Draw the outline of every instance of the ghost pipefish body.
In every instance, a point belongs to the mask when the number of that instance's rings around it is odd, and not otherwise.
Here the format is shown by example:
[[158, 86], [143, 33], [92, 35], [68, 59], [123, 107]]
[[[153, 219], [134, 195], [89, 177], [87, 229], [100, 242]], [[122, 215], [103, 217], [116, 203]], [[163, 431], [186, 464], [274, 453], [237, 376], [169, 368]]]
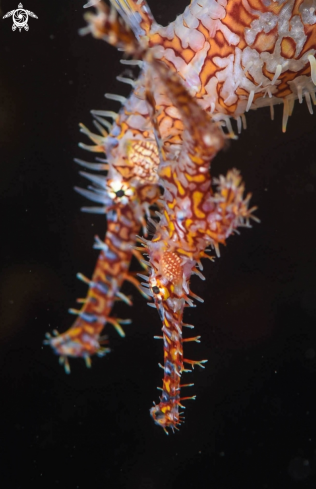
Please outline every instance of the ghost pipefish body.
[[[151, 143], [160, 159], [159, 177], [165, 193], [159, 202], [161, 209], [155, 235], [152, 241], [143, 241], [151, 266], [143, 291], [151, 295], [163, 321], [164, 354], [165, 358], [163, 392], [160, 404], [150, 410], [154, 420], [165, 429], [176, 429], [180, 421], [180, 376], [183, 371], [182, 336], [182, 317], [184, 306], [193, 304], [191, 297], [198, 299], [189, 288], [189, 280], [192, 273], [201, 274], [198, 268], [206, 246], [212, 245], [218, 254], [219, 246], [240, 225], [247, 225], [252, 211], [247, 208], [249, 198], [243, 199], [243, 185], [238, 172], [233, 170], [217, 181], [217, 191], [212, 191], [209, 173], [209, 162], [222, 147], [224, 136], [215, 122], [226, 126], [229, 136], [233, 136], [231, 120], [235, 118], [240, 132], [245, 112], [265, 106], [270, 106], [272, 119], [274, 104], [284, 104], [282, 127], [284, 132], [296, 98], [301, 102], [305, 99], [310, 112], [315, 101], [316, 65], [315, 0], [260, 1], [256, 0], [193, 0], [181, 16], [164, 28], [156, 23], [145, 0], [111, 0], [113, 9], [101, 2], [96, 2], [97, 15], [87, 14], [88, 26], [84, 31], [106, 41], [133, 56], [132, 64], [142, 63], [142, 72], [136, 84], [147, 110], [146, 117], [151, 128], [149, 132], [144, 131], [138, 138]], [[204, 128], [201, 135], [196, 129], [197, 124]], [[198, 336], [187, 340], [198, 341]], [[202, 362], [187, 361], [192, 365]]]
[[[168, 428], [176, 429], [181, 422], [179, 409], [183, 400], [191, 398], [181, 396], [181, 377], [185, 364], [203, 366], [205, 360], [199, 361], [191, 360], [183, 358], [183, 341], [199, 341], [200, 336], [182, 339], [183, 316], [184, 308], [193, 305], [193, 299], [202, 300], [190, 290], [190, 278], [194, 273], [204, 278], [199, 270], [202, 258], [206, 257], [205, 251], [209, 246], [218, 251], [220, 243], [225, 244], [227, 238], [240, 226], [248, 226], [254, 209], [247, 210], [250, 196], [243, 198], [244, 188], [238, 170], [232, 170], [217, 182], [217, 190], [214, 194], [211, 186], [210, 163], [224, 145], [224, 136], [221, 130], [189, 94], [176, 73], [170, 73], [169, 68], [153, 58], [150, 68], [158, 75], [170, 100], [170, 107], [177, 110], [184, 124], [183, 143], [180, 152], [175, 160], [171, 144], [163, 153], [163, 157], [159, 167], [159, 176], [164, 188], [163, 203], [155, 235], [151, 241], [144, 241], [150, 264], [150, 271], [148, 281], [148, 292], [152, 297], [163, 323], [164, 363], [164, 377], [160, 404], [151, 408], [151, 414], [156, 423], [163, 427], [166, 432]], [[153, 100], [158, 99], [153, 91]]]
[[[150, 49], [143, 53], [147, 74], [145, 91], [147, 100], [152, 110], [152, 121], [159, 150], [163, 161], [160, 165], [159, 174], [160, 180], [164, 187], [164, 198], [160, 203], [163, 208], [163, 213], [154, 238], [152, 242], [143, 241], [150, 258], [151, 272], [148, 284], [144, 283], [145, 291], [154, 298], [154, 302], [163, 320], [165, 371], [162, 396], [160, 404], [151, 410], [152, 416], [167, 432], [167, 428], [176, 429], [180, 421], [179, 408], [183, 399], [180, 395], [180, 378], [183, 370], [182, 339], [183, 311], [186, 304], [192, 305], [189, 295], [196, 297], [189, 289], [189, 281], [192, 273], [199, 273], [195, 266], [205, 254], [204, 249], [211, 244], [217, 249], [219, 241], [223, 243], [238, 225], [244, 224], [244, 219], [250, 218], [250, 213], [247, 209], [247, 200], [242, 200], [243, 188], [238, 172], [230, 172], [229, 176], [221, 182], [220, 192], [213, 197], [210, 189], [209, 162], [223, 146], [224, 136], [219, 128], [212, 122], [207, 114], [194, 100], [182, 85], [177, 75], [167, 76], [168, 68], [150, 57]], [[93, 33], [98, 37], [108, 36], [104, 28], [109, 10], [101, 5], [98, 16], [89, 18]], [[165, 124], [162, 114], [167, 115], [172, 124]], [[198, 361], [184, 360], [192, 365], [204, 363]], [[183, 189], [189, 184], [190, 188], [188, 192]], [[202, 209], [208, 209], [207, 215]], [[201, 197], [204, 192], [205, 202]]]
[[[112, 2], [129, 24], [141, 42], [154, 52], [155, 58], [160, 60], [180, 75], [190, 93], [214, 120], [223, 120], [232, 134], [229, 116], [236, 118], [240, 131], [241, 119], [246, 111], [270, 104], [272, 118], [274, 104], [284, 103], [283, 126], [284, 131], [296, 97], [301, 102], [304, 97], [311, 112], [311, 97], [314, 102], [315, 58], [315, 35], [311, 26], [315, 23], [310, 5], [296, 2], [271, 3], [225, 2], [193, 1], [176, 21], [163, 29], [155, 23], [145, 2], [122, 2], [117, 0]], [[168, 156], [160, 166], [159, 175], [165, 187], [164, 200], [165, 208], [157, 228], [157, 234], [151, 242], [146, 244], [152, 267], [149, 290], [164, 322], [165, 373], [162, 398], [158, 407], [152, 408], [151, 412], [156, 422], [162, 426], [174, 428], [179, 424], [180, 383], [179, 378], [183, 369], [181, 324], [183, 309], [188, 293], [188, 281], [196, 260], [200, 258], [197, 252], [190, 266], [186, 265], [191, 272], [183, 280], [183, 265], [185, 260], [174, 251], [175, 242], [179, 245], [183, 236], [187, 248], [191, 233], [184, 225], [186, 212], [193, 216], [192, 208], [194, 203], [196, 215], [207, 216], [201, 209], [204, 194], [198, 189], [188, 194], [188, 182], [184, 155], [188, 156], [188, 149], [183, 142], [181, 128], [172, 133], [175, 128], [174, 121], [187, 120], [182, 128], [185, 132], [187, 141], [199, 148], [199, 140], [192, 141], [193, 128], [188, 127], [188, 116], [183, 109], [179, 118], [179, 103], [174, 96], [171, 104], [156, 101], [162, 96], [160, 92], [157, 97], [153, 97], [156, 114], [156, 122], [159, 128], [164, 151]], [[239, 217], [229, 214], [236, 226], [247, 219], [247, 201], [242, 199], [243, 187], [238, 173], [234, 171], [219, 180], [219, 190], [213, 202], [213, 212], [208, 215], [211, 225], [206, 236], [218, 252], [218, 243], [223, 242], [234, 227], [225, 214], [222, 222], [216, 222], [216, 200], [224, 199], [219, 207], [229, 213], [234, 206], [234, 195], [242, 210]], [[160, 73], [166, 86], [165, 99], [169, 98], [177, 82]], [[176, 281], [182, 281], [182, 289], [174, 286]], [[157, 86], [152, 79], [151, 87]], [[310, 32], [303, 35], [303, 29]], [[202, 115], [196, 123], [201, 123]], [[179, 217], [174, 212], [177, 207]], [[224, 196], [229, 196], [226, 203]]]

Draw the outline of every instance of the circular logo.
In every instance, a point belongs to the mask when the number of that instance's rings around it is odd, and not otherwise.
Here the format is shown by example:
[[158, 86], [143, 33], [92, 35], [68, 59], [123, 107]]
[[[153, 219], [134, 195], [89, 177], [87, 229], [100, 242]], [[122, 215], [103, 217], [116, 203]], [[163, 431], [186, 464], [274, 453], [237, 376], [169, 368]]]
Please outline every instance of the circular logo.
[[18, 29], [25, 28], [27, 31], [28, 29], [27, 23], [28, 19], [28, 15], [25, 9], [16, 9], [13, 15], [13, 20], [15, 28], [20, 28]]

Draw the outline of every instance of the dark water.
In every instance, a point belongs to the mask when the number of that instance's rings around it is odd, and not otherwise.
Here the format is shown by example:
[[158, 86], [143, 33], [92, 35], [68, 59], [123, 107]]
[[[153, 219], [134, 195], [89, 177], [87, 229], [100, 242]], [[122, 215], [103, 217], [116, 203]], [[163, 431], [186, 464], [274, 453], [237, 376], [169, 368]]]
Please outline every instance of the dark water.
[[[196, 334], [202, 334], [202, 344], [186, 346], [189, 358], [209, 358], [206, 368], [187, 375], [187, 382], [195, 382], [196, 402], [186, 402], [186, 421], [178, 434], [166, 436], [152, 421], [148, 413], [154, 399], [157, 403], [162, 374], [156, 363], [162, 361], [161, 344], [153, 340], [161, 326], [157, 315], [131, 287], [124, 285], [124, 292], [134, 296], [134, 307], [120, 306], [116, 310], [119, 316], [133, 318], [123, 341], [109, 326], [112, 353], [104, 359], [94, 359], [91, 371], [80, 360], [71, 362], [72, 374], [67, 376], [48, 347], [41, 346], [45, 332], [52, 329], [66, 330], [73, 322], [66, 309], [75, 306], [75, 298], [84, 296], [87, 288], [74, 277], [78, 271], [90, 276], [98, 254], [92, 247], [94, 234], [104, 235], [105, 218], [79, 213], [83, 198], [73, 192], [73, 185], [86, 186], [72, 158], [93, 159], [77, 146], [78, 141], [88, 142], [78, 131], [79, 121], [92, 128], [90, 109], [117, 109], [116, 103], [104, 100], [104, 92], [127, 94], [129, 89], [114, 78], [124, 70], [116, 51], [99, 40], [78, 37], [77, 30], [84, 25], [80, 0], [45, 2], [28, 0], [24, 7], [36, 13], [40, 19], [29, 19], [30, 32], [11, 32], [11, 19], [1, 20], [6, 12], [18, 7], [13, 0], [1, 1], [0, 136], [1, 259], [0, 278], [0, 362], [1, 386], [0, 481], [5, 489], [50, 488], [205, 489], [252, 489], [315, 488], [316, 448], [315, 412], [316, 362], [316, 237], [315, 228], [316, 198], [315, 119], [304, 106], [296, 105], [285, 135], [281, 131], [282, 108], [276, 108], [275, 122], [270, 120], [268, 108], [247, 115], [248, 127], [213, 163], [214, 177], [234, 166], [241, 171], [261, 222], [229, 239], [220, 259], [205, 265], [206, 282], [194, 279], [192, 289], [206, 301], [188, 312], [185, 318], [196, 325]], [[158, 22], [169, 22], [187, 3], [160, 1], [152, 7]]]

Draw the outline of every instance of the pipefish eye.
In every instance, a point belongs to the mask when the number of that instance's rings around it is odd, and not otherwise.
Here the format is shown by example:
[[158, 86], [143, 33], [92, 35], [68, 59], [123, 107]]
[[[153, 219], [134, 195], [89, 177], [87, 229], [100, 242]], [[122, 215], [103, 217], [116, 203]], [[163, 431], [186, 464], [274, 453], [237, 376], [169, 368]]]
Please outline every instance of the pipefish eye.
[[169, 295], [170, 295], [168, 289], [162, 285], [160, 283], [160, 287], [156, 285], [152, 286], [151, 290], [155, 294], [155, 298], [159, 301], [162, 301], [168, 299]]
[[117, 191], [116, 190], [115, 195], [119, 198], [120, 198], [124, 196], [125, 194], [124, 190], [122, 189], [121, 189]]

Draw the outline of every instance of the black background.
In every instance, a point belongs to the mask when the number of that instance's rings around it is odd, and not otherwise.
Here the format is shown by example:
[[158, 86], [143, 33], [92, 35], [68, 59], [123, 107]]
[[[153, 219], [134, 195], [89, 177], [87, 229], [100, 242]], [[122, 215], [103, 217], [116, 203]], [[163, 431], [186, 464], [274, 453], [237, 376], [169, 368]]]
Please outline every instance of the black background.
[[[91, 488], [163, 489], [180, 488], [252, 489], [315, 488], [316, 452], [315, 408], [316, 368], [316, 266], [315, 199], [316, 177], [315, 143], [316, 117], [309, 114], [305, 104], [296, 104], [285, 135], [281, 132], [282, 108], [277, 106], [275, 120], [271, 122], [268, 108], [247, 114], [248, 128], [215, 159], [212, 170], [214, 177], [234, 166], [241, 170], [261, 222], [229, 239], [220, 259], [205, 265], [206, 282], [194, 279], [192, 289], [206, 301], [186, 313], [186, 321], [196, 324], [196, 334], [202, 334], [202, 343], [185, 346], [188, 358], [210, 359], [204, 371], [198, 368], [185, 381], [195, 383], [196, 402], [186, 402], [186, 421], [178, 434], [166, 436], [152, 421], [148, 412], [153, 400], [158, 401], [162, 372], [156, 364], [162, 361], [162, 344], [152, 338], [160, 332], [159, 317], [132, 288], [124, 284], [124, 291], [134, 295], [134, 307], [115, 306], [119, 316], [133, 318], [124, 340], [109, 326], [112, 353], [103, 359], [94, 359], [89, 371], [81, 360], [71, 360], [72, 375], [67, 376], [48, 346], [41, 346], [45, 332], [56, 328], [64, 332], [73, 322], [66, 309], [75, 306], [75, 298], [84, 296], [87, 288], [74, 277], [78, 271], [90, 277], [98, 255], [92, 248], [94, 234], [104, 235], [105, 217], [81, 214], [78, 209], [87, 202], [72, 190], [73, 185], [87, 186], [78, 173], [73, 158], [94, 159], [77, 146], [78, 141], [89, 142], [77, 132], [79, 121], [92, 128], [90, 109], [117, 109], [117, 103], [105, 100], [104, 92], [128, 94], [128, 88], [114, 78], [124, 71], [116, 51], [101, 41], [78, 36], [78, 29], [84, 25], [80, 0], [47, 2], [28, 0], [22, 3], [40, 18], [29, 20], [29, 32], [12, 32], [12, 19], [1, 20], [5, 13], [17, 7], [18, 0], [3, 0], [0, 5], [0, 196], [1, 200], [0, 343], [0, 421], [0, 478], [2, 488]], [[186, 0], [150, 2], [157, 21], [166, 24], [184, 10]]]

